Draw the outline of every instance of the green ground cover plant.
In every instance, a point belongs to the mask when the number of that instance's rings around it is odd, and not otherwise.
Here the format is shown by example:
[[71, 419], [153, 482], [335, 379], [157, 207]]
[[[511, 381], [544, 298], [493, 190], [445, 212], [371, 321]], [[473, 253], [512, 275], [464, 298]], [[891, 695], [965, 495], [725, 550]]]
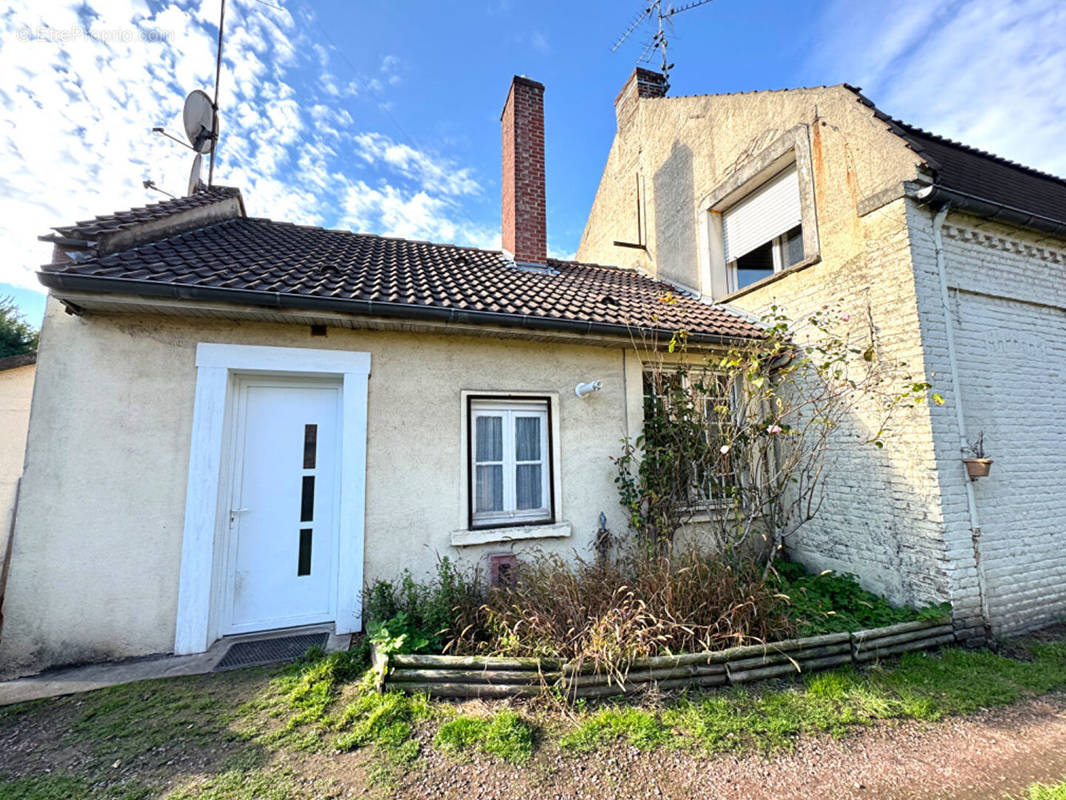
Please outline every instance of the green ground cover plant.
[[512, 710], [503, 710], [489, 717], [459, 716], [442, 724], [434, 738], [434, 745], [443, 751], [455, 755], [463, 754], [475, 748], [486, 754], [494, 755], [509, 763], [522, 764], [527, 763], [533, 754], [534, 739], [533, 730], [525, 720]]
[[788, 614], [799, 636], [810, 636], [827, 633], [856, 631], [904, 622], [944, 617], [950, 614], [950, 604], [937, 604], [918, 609], [894, 606], [884, 598], [863, 589], [854, 576], [832, 572], [811, 573], [801, 564], [780, 559], [774, 562], [774, 576], [770, 583], [782, 595], [787, 596]]
[[700, 748], [708, 753], [756, 751], [767, 752], [790, 748], [799, 736], [818, 732], [842, 737], [855, 727], [891, 719], [938, 720], [946, 716], [997, 706], [1066, 686], [1066, 642], [1031, 644], [1032, 660], [1019, 661], [990, 652], [951, 648], [938, 653], [907, 653], [896, 663], [860, 671], [850, 668], [814, 674], [802, 681], [779, 689], [736, 689], [726, 692], [686, 696], [654, 710], [636, 709], [628, 705], [609, 705], [579, 717], [576, 725], [559, 740], [562, 749], [585, 752], [622, 740], [639, 747], [664, 745]]

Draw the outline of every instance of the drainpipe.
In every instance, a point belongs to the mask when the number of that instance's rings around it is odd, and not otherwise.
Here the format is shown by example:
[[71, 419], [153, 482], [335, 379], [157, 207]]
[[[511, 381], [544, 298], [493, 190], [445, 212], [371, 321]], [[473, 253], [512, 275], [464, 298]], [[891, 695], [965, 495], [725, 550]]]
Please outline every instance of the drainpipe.
[[[957, 427], [961, 441], [965, 445], [968, 441], [966, 429], [954, 334], [954, 326], [947, 280], [944, 250], [941, 229], [952, 202], [946, 201], [936, 210], [932, 222], [932, 228], [937, 269], [940, 287], [940, 297], [944, 314], [952, 391], [955, 399], [954, 405]], [[985, 589], [986, 582], [980, 549], [981, 531], [977, 504], [973, 484], [967, 473], [964, 482], [970, 521], [971, 536], [976, 568], [980, 610], [986, 638], [990, 635], [989, 614]], [[965, 466], [960, 459], [958, 468], [965, 473]]]

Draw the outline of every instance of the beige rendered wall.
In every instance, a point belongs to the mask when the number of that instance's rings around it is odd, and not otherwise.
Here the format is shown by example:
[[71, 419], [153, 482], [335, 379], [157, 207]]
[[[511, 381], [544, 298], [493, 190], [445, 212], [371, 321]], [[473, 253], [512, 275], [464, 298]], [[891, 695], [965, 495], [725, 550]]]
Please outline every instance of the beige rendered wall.
[[18, 482], [22, 473], [35, 371], [35, 366], [31, 365], [0, 371], [0, 571], [6, 553]]
[[[572, 538], [532, 541], [515, 546], [588, 554], [602, 510], [614, 531], [626, 526], [613, 481], [612, 458], [640, 406], [638, 369], [635, 399], [626, 395], [625, 350], [563, 343], [332, 329], [326, 338], [310, 337], [308, 326], [157, 317], [66, 315], [51, 301], [42, 334], [37, 387], [0, 647], [0, 671], [25, 671], [55, 664], [171, 651], [173, 643], [198, 341], [367, 351], [370, 355], [365, 561], [365, 578], [394, 577], [405, 567], [418, 576], [434, 568], [438, 553], [472, 563], [510, 547], [502, 543], [457, 549], [450, 544], [450, 533], [465, 526], [461, 445], [461, 391], [532, 391], [558, 395], [562, 482], [561, 519], [572, 523]], [[594, 379], [603, 381], [603, 391], [582, 401], [573, 394], [575, 383]]]
[[[783, 135], [798, 125], [808, 126], [822, 260], [840, 263], [853, 256], [862, 236], [855, 206], [862, 200], [915, 177], [919, 159], [845, 87], [838, 87], [640, 100], [638, 111], [615, 136], [577, 254], [579, 260], [635, 267], [710, 294], [710, 286], [701, 286], [699, 232], [703, 214], [700, 202]], [[613, 246], [613, 240], [636, 241], [635, 175], [640, 177], [647, 251]]]
[[[642, 100], [631, 125], [616, 136], [578, 253], [579, 259], [630, 265], [710, 293], [701, 276], [700, 228], [707, 213], [700, 202], [795, 126], [806, 125], [819, 245], [818, 261], [745, 291], [716, 299], [757, 315], [774, 303], [789, 317], [797, 320], [827, 304], [837, 304], [857, 337], [874, 325], [885, 361], [906, 362], [905, 373], [915, 380], [931, 380], [939, 392], [945, 379], [926, 364], [922, 347], [917, 291], [911, 263], [907, 208], [902, 183], [917, 178], [920, 160], [844, 86], [818, 89]], [[876, 431], [879, 414], [875, 403], [860, 404], [837, 439], [840, 446], [829, 457], [824, 502], [816, 519], [787, 543], [791, 554], [815, 568], [857, 573], [864, 585], [898, 602], [920, 603], [953, 599], [951, 571], [973, 571], [973, 555], [945, 548], [943, 504], [929, 409], [923, 406], [897, 415], [881, 450], [856, 444]], [[621, 226], [632, 215], [634, 172], [645, 179], [648, 253], [614, 247], [612, 240], [632, 238]], [[956, 612], [966, 618], [977, 614], [976, 600], [970, 595], [958, 598]]]

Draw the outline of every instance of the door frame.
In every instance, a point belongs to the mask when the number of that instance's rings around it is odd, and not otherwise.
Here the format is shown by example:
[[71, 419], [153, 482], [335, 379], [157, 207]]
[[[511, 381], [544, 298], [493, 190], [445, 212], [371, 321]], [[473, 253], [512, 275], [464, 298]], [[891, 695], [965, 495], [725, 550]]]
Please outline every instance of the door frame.
[[236, 376], [253, 375], [281, 377], [340, 378], [341, 392], [338, 493], [339, 497], [335, 631], [338, 635], [362, 629], [361, 599], [364, 557], [368, 383], [371, 359], [370, 353], [333, 350], [242, 345], [200, 342], [196, 352], [197, 375], [193, 414], [175, 632], [175, 654], [203, 653], [220, 635], [222, 580], [228, 529], [229, 477], [232, 473], [232, 448], [226, 446], [234, 427]]
[[[336, 619], [340, 506], [340, 449], [334, 453], [334, 469], [328, 545], [331, 552], [327, 591], [328, 609], [325, 618], [290, 620], [284, 624], [260, 626], [256, 623], [233, 625], [233, 587], [239, 539], [240, 519], [235, 526], [229, 519], [230, 510], [239, 507], [244, 477], [248, 390], [256, 387], [326, 389], [336, 392], [335, 424], [339, 433], [341, 424], [342, 383], [335, 378], [312, 378], [300, 376], [239, 372], [232, 373], [232, 422], [227, 436], [228, 448], [223, 455], [223, 478], [227, 486], [219, 512], [224, 518], [220, 527], [222, 535], [220, 557], [216, 558], [213, 582], [216, 606], [220, 613], [218, 635], [238, 635], [266, 630], [332, 622]], [[322, 530], [316, 524], [316, 532], [321, 536]], [[336, 448], [339, 441], [329, 443]]]

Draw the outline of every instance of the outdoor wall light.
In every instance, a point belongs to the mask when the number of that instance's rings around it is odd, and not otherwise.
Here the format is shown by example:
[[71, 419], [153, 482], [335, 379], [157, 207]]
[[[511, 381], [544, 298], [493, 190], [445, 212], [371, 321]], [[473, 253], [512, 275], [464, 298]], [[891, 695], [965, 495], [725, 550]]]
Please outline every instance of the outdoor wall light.
[[591, 394], [602, 390], [602, 383], [598, 380], [576, 384], [575, 391], [576, 396], [582, 399]]

